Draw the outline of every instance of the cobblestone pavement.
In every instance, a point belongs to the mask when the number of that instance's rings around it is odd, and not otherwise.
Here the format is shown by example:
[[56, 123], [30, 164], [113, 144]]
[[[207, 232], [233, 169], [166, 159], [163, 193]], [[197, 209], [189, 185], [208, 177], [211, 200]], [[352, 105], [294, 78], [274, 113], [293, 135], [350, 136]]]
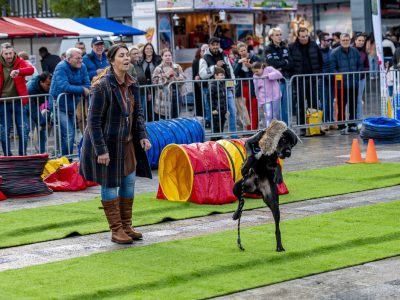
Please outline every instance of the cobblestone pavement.
[[[400, 274], [399, 276], [400, 257], [393, 258], [335, 271], [228, 295], [221, 298], [230, 299], [371, 299], [400, 299]], [[5, 249], [0, 249], [0, 271], [18, 268], [89, 255], [93, 253], [110, 251], [126, 247], [109, 242], [109, 233], [96, 234]], [[357, 135], [342, 136], [336, 131], [332, 131], [325, 137], [304, 138], [302, 143], [295, 147], [292, 157], [284, 161], [284, 170], [289, 171], [309, 169], [342, 164], [349, 155], [352, 141]], [[400, 186], [381, 189], [378, 198], [376, 191], [368, 191], [282, 205], [282, 220], [291, 219], [354, 207], [400, 199]], [[231, 220], [231, 214], [216, 215], [145, 226], [139, 229], [145, 234], [145, 239], [128, 247], [138, 247], [165, 241], [184, 238], [236, 228], [236, 223]], [[94, 187], [82, 192], [55, 193], [45, 197], [18, 199], [12, 199], [0, 202], [0, 212], [50, 205], [90, 200], [99, 195], [99, 187]], [[263, 208], [244, 212], [243, 227], [271, 222], [272, 218], [268, 209]], [[398, 145], [377, 145], [378, 157], [382, 162], [400, 162], [400, 150]], [[157, 190], [158, 182], [157, 171], [153, 171], [155, 179], [151, 180], [138, 178], [136, 184], [136, 193], [153, 192]], [[360, 142], [363, 158], [367, 147]], [[275, 247], [271, 241], [272, 252]], [[236, 247], [234, 240], [231, 246]], [[245, 236], [243, 242], [245, 246]]]

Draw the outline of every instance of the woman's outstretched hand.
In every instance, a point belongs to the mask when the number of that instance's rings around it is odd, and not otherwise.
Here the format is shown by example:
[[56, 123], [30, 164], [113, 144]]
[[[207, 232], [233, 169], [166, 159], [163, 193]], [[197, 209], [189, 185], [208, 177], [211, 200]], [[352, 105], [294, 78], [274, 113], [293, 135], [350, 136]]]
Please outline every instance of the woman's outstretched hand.
[[151, 148], [151, 144], [149, 140], [147, 139], [142, 139], [141, 138], [140, 143], [142, 147], [145, 151], [149, 150]]

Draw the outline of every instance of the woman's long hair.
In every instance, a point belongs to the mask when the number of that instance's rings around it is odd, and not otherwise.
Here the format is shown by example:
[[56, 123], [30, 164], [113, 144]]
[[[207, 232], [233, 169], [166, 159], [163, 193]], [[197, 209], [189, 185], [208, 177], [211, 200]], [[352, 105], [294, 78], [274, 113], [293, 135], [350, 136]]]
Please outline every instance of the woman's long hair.
[[153, 50], [152, 61], [152, 63], [155, 59], [155, 58], [157, 55], [155, 51], [154, 46], [150, 43], [146, 43], [143, 47], [142, 52], [142, 56], [143, 60], [146, 60], [145, 48], [146, 50], [147, 46], [151, 46], [152, 50]]

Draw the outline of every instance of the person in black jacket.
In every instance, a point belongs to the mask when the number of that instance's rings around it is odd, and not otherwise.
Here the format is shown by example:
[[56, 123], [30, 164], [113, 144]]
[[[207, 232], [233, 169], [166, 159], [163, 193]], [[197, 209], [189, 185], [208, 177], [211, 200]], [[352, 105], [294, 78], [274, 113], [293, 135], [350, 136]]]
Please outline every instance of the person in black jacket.
[[39, 50], [39, 54], [41, 57], [41, 63], [42, 71], [45, 72], [45, 71], [52, 74], [53, 73], [56, 66], [61, 60], [61, 59], [59, 56], [55, 55], [49, 53], [47, 48], [45, 47], [41, 47]]
[[277, 27], [269, 30], [268, 36], [271, 42], [265, 49], [266, 56], [266, 60], [268, 65], [273, 67], [281, 72], [284, 77], [280, 81], [280, 87], [282, 96], [281, 99], [281, 120], [288, 124], [289, 117], [289, 112], [287, 100], [286, 79], [290, 78], [289, 70], [290, 72], [289, 59], [289, 52], [287, 48], [282, 41], [282, 33], [281, 28]]
[[[292, 79], [293, 83], [294, 93], [297, 97], [296, 101], [293, 105], [297, 104], [297, 125], [305, 125], [305, 119], [306, 109], [310, 107], [314, 108], [318, 107], [317, 91], [318, 87], [317, 81], [317, 77], [310, 75], [321, 73], [323, 62], [322, 56], [319, 48], [317, 44], [310, 40], [308, 29], [303, 27], [300, 27], [297, 32], [297, 40], [289, 46], [289, 53], [290, 75], [299, 75]], [[305, 129], [301, 129], [300, 135], [305, 135]]]
[[[356, 120], [357, 102], [359, 82], [361, 75], [355, 72], [363, 72], [364, 66], [361, 57], [358, 51], [350, 46], [350, 35], [344, 32], [341, 36], [340, 41], [341, 45], [332, 51], [331, 59], [332, 69], [335, 74], [345, 73], [335, 77], [342, 78], [337, 80], [338, 90], [337, 95], [338, 117], [338, 121], [352, 120]], [[355, 123], [351, 123], [348, 130], [344, 124], [340, 124], [341, 134], [347, 134], [348, 131], [352, 132], [358, 132], [357, 127]], [[349, 114], [347, 119], [346, 112], [346, 105], [348, 108]]]
[[[225, 79], [225, 70], [220, 67], [215, 67], [214, 72], [214, 76], [215, 80], [210, 82], [210, 88], [212, 105], [211, 109], [212, 113], [212, 119], [213, 123], [212, 125], [213, 131], [211, 132], [216, 133], [223, 132], [225, 124], [226, 118], [225, 116], [227, 111], [226, 103], [227, 101], [226, 94], [225, 90], [226, 90], [224, 79]], [[215, 137], [211, 140], [216, 140], [220, 138]]]
[[[192, 63], [192, 80], [197, 81], [197, 80], [201, 80], [199, 73], [199, 68], [200, 60], [204, 55], [205, 51], [208, 47], [208, 45], [207, 44], [203, 44], [198, 48], [196, 52], [195, 57]], [[194, 94], [195, 110], [196, 116], [203, 116], [203, 108], [202, 89], [202, 85], [205, 86], [205, 83], [195, 82], [193, 86], [194, 86]]]
[[147, 82], [145, 74], [142, 65], [140, 61], [140, 56], [139, 52], [140, 52], [139, 48], [135, 46], [134, 46], [132, 47], [131, 47], [129, 52], [130, 58], [130, 65], [128, 73], [137, 80], [139, 85], [140, 99], [142, 108], [143, 108], [145, 117], [147, 117], [147, 112], [146, 99], [147, 97], [150, 101], [151, 99], [151, 92], [149, 89], [143, 88], [140, 87], [146, 85]]
[[[142, 55], [142, 59], [140, 63], [142, 66], [146, 79], [146, 85], [152, 85], [152, 78], [154, 70], [162, 61], [161, 56], [157, 55], [152, 44], [148, 43], [144, 45]], [[153, 108], [155, 104], [154, 101], [147, 101], [147, 121], [153, 121]], [[151, 95], [151, 99], [155, 99], [155, 90], [154, 87]]]

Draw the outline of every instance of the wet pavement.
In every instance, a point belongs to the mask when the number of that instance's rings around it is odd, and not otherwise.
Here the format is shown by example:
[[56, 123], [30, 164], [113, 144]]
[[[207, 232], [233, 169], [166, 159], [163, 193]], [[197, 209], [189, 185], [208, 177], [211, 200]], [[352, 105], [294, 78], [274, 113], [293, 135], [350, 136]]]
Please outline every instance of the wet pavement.
[[[286, 282], [224, 296], [223, 299], [400, 299], [400, 257], [393, 258]], [[130, 246], [115, 245], [109, 241], [110, 233], [101, 233], [11, 248], [0, 249], [0, 271], [47, 263], [77, 257], [129, 247], [137, 247], [165, 241], [192, 237], [236, 228], [236, 222], [232, 221], [231, 214], [217, 215], [163, 223], [141, 227], [140, 230], [144, 233], [145, 239]], [[284, 160], [284, 171], [290, 171], [310, 169], [341, 164], [349, 157], [352, 140], [356, 135], [341, 136], [338, 131], [331, 131], [325, 136], [319, 137], [303, 138], [303, 143], [297, 145], [291, 158]], [[281, 205], [282, 219], [290, 219], [372, 204], [400, 199], [400, 186], [380, 189], [378, 198], [376, 191], [368, 191]], [[59, 192], [45, 197], [18, 199], [12, 199], [0, 202], [0, 212], [29, 208], [90, 200], [99, 195], [99, 187], [93, 187], [81, 192]], [[244, 212], [242, 223], [244, 227], [272, 222], [270, 211], [264, 208]], [[400, 162], [400, 145], [376, 145], [379, 160], [383, 162]], [[136, 193], [155, 192], [158, 186], [157, 172], [153, 170], [154, 180], [138, 178], [136, 184]], [[360, 141], [362, 156], [365, 157], [366, 145]], [[235, 247], [235, 241], [231, 242]]]

